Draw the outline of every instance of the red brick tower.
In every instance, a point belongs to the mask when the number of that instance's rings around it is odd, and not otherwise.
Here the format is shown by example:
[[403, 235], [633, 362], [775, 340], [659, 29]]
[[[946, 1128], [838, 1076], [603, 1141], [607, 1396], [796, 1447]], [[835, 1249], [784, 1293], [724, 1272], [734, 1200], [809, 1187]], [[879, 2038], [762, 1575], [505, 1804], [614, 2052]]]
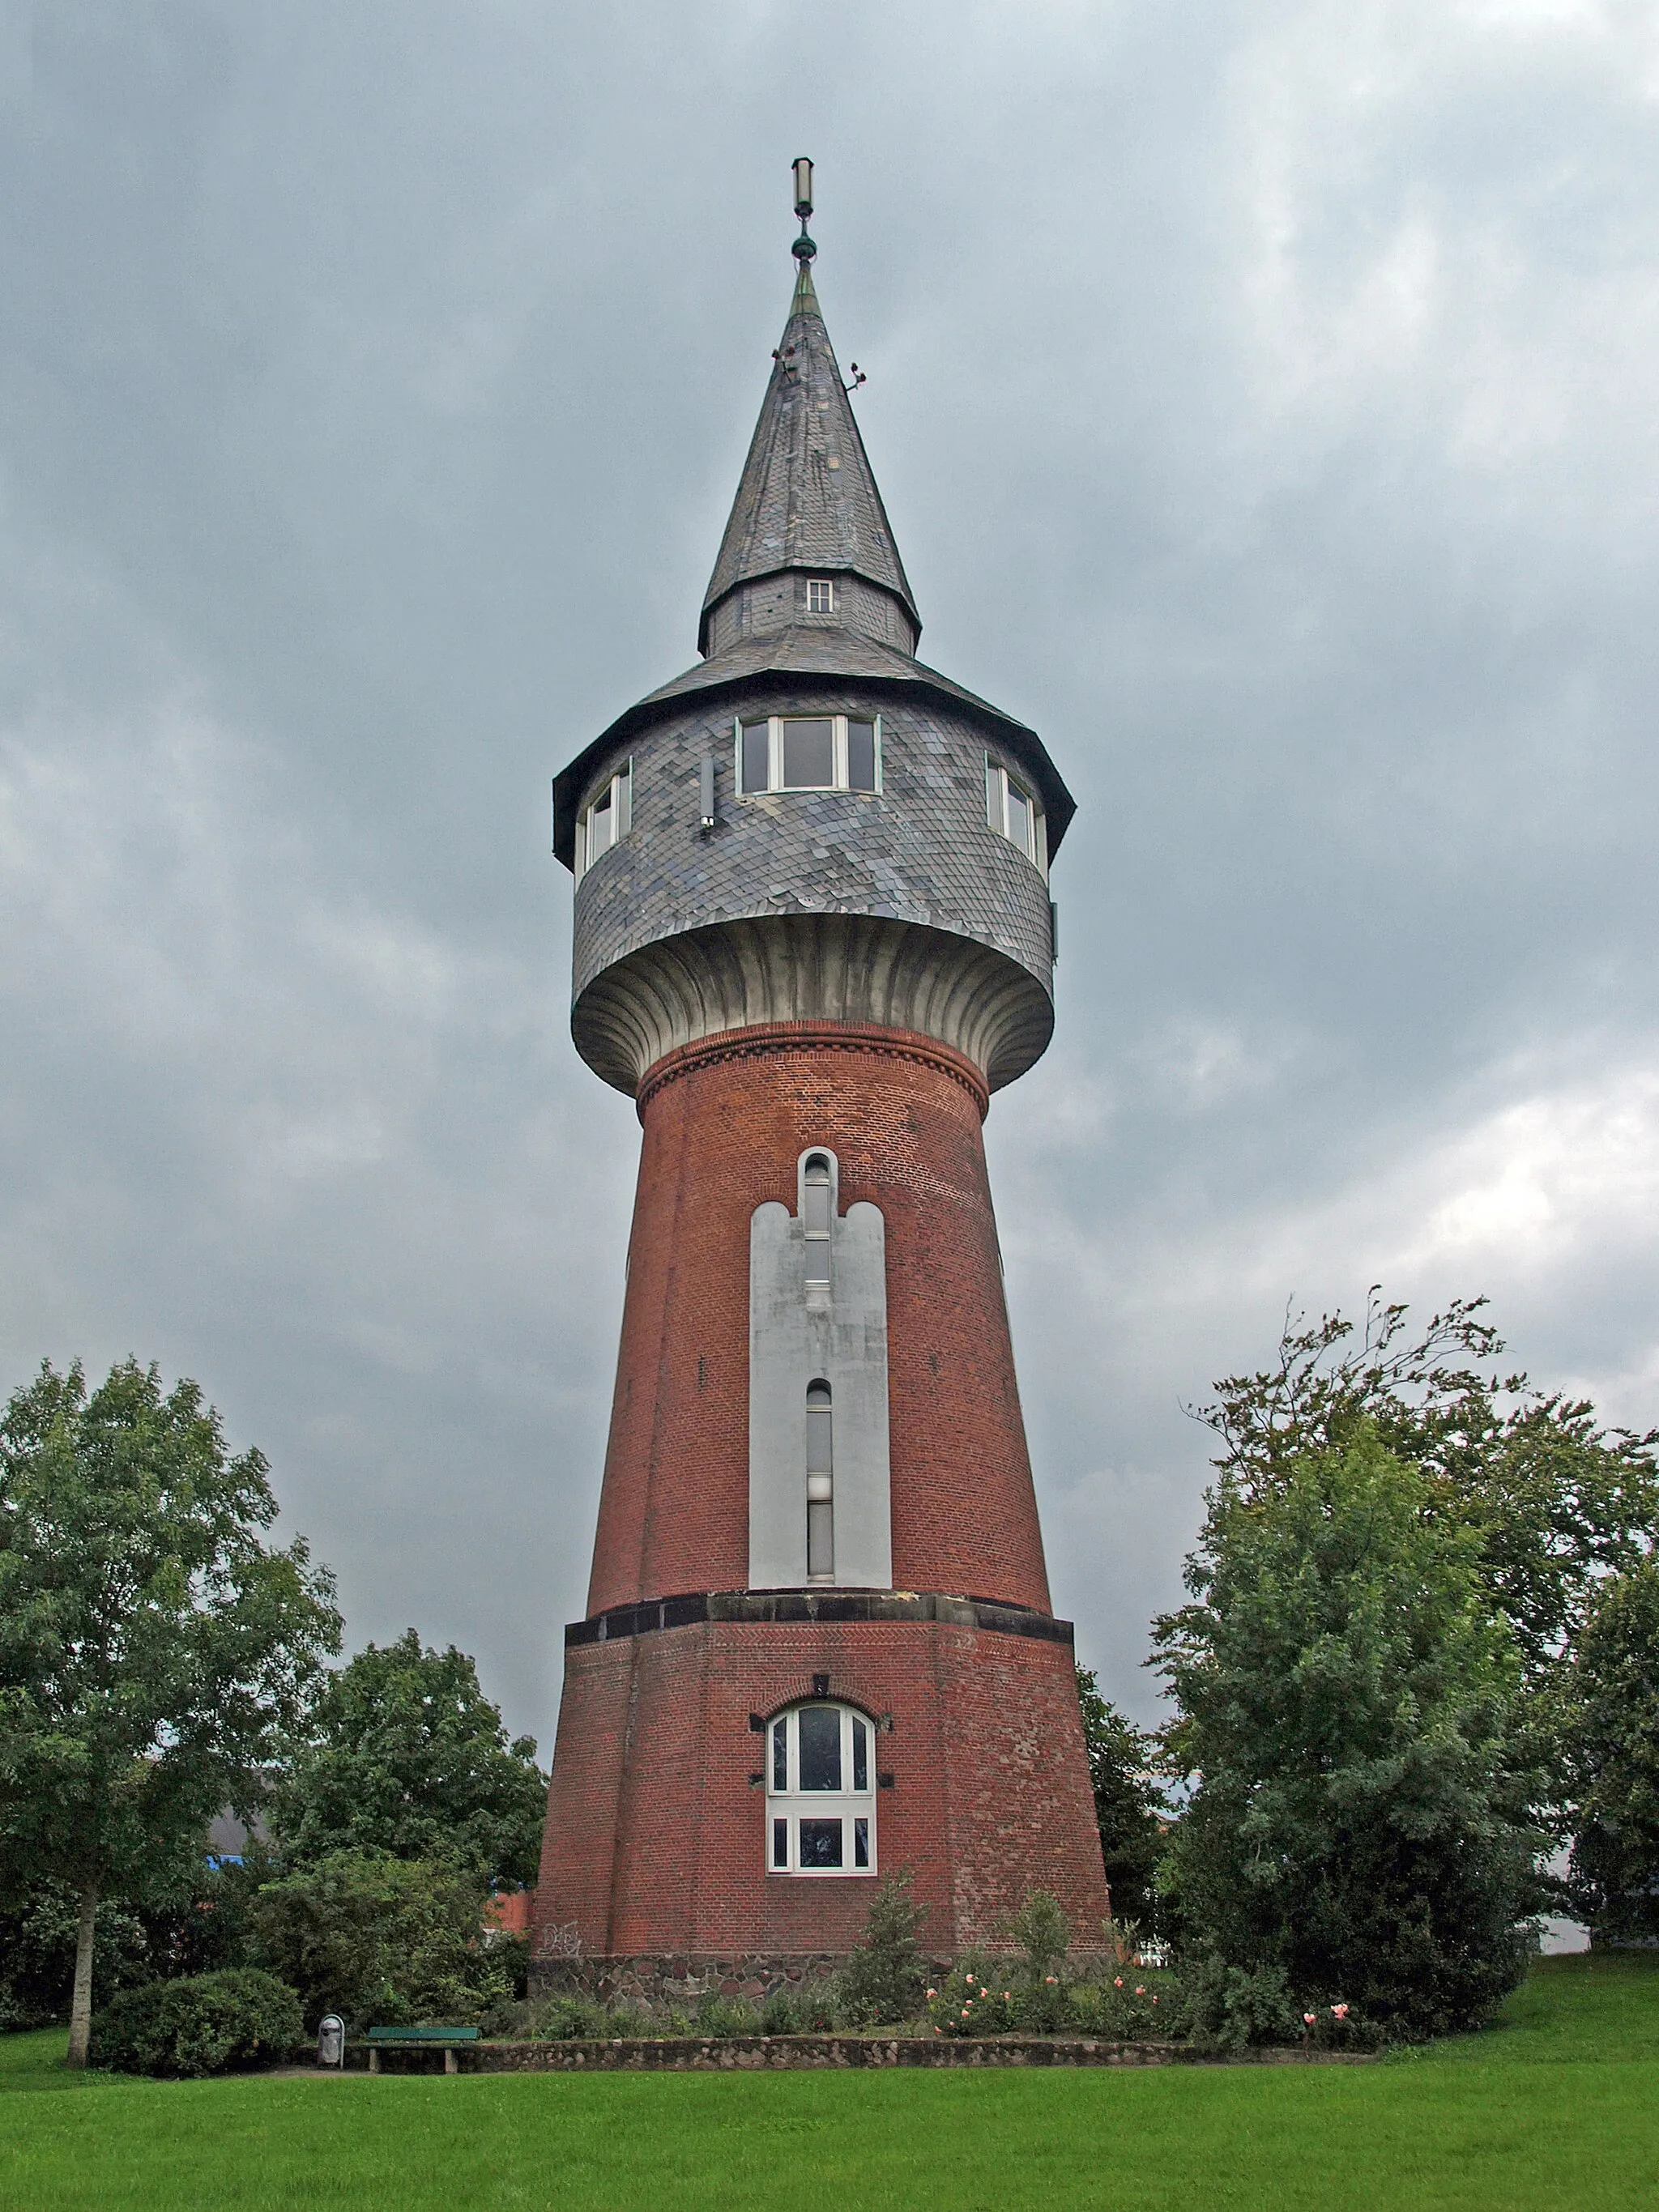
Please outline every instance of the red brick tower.
[[586, 1619], [570, 1627], [537, 1913], [539, 1974], [571, 1967], [609, 1987], [765, 1986], [836, 1960], [858, 1939], [880, 1873], [911, 1868], [934, 1952], [989, 1942], [1030, 1888], [1057, 1894], [1086, 1945], [1108, 1909], [1074, 1687], [1071, 1626], [1053, 1618], [1012, 1357], [981, 1127], [992, 1094], [1036, 1060], [1052, 1033], [1053, 921], [1047, 873], [1074, 805], [1036, 733], [918, 662], [919, 618], [813, 292], [809, 164], [797, 165], [796, 292], [701, 619], [702, 664], [623, 714], [556, 782], [556, 850], [576, 877], [574, 1037], [591, 1067], [636, 1099], [643, 1138], [615, 1396]]

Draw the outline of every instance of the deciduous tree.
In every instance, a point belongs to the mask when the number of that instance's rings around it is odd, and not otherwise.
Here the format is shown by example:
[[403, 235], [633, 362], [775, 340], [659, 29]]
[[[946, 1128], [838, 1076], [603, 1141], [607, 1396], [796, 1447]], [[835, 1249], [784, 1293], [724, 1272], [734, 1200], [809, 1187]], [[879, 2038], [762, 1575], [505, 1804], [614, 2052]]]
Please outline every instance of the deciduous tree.
[[1165, 1862], [1187, 1945], [1242, 1977], [1280, 1976], [1297, 1995], [1352, 2005], [1392, 2034], [1427, 2035], [1477, 2022], [1521, 1976], [1525, 1947], [1516, 1925], [1535, 1905], [1538, 1835], [1528, 1812], [1536, 1780], [1518, 1764], [1515, 1717], [1522, 1670], [1514, 1635], [1490, 1601], [1479, 1533], [1437, 1510], [1434, 1479], [1396, 1457], [1362, 1419], [1339, 1448], [1278, 1456], [1270, 1484], [1223, 1480], [1185, 1575], [1192, 1601], [1155, 1624], [1158, 1659], [1177, 1707], [1168, 1739], [1174, 1761], [1194, 1784]]
[[441, 1651], [425, 1647], [413, 1628], [386, 1647], [368, 1644], [329, 1680], [271, 1798], [268, 1815], [273, 1838], [288, 1869], [308, 1868], [342, 1850], [448, 1863], [489, 1880], [524, 1882], [535, 1880], [545, 1810], [547, 1777], [536, 1764], [534, 1740], [508, 1738], [499, 1709], [483, 1695], [472, 1658], [452, 1646]]
[[125, 1361], [90, 1395], [78, 1363], [61, 1375], [47, 1363], [0, 1414], [0, 1863], [15, 1884], [43, 1874], [70, 1885], [79, 1903], [69, 2063], [86, 2063], [96, 1911], [100, 1897], [149, 1894], [168, 1869], [200, 1863], [209, 1820], [224, 1804], [252, 1816], [281, 1735], [297, 1728], [325, 1656], [339, 1646], [331, 1577], [312, 1566], [302, 1539], [276, 1549], [263, 1540], [277, 1512], [259, 1452], [229, 1453], [218, 1415], [189, 1380], [164, 1395], [157, 1369]]

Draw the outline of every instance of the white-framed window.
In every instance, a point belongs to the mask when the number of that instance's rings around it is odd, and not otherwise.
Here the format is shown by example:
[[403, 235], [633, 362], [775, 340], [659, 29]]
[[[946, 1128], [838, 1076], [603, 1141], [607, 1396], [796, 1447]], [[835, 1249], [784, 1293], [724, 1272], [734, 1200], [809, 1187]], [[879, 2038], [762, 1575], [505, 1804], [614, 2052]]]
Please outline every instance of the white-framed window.
[[805, 608], [809, 614], [830, 614], [835, 611], [835, 587], [833, 580], [826, 578], [811, 578], [807, 580], [805, 588]]
[[633, 763], [631, 757], [598, 789], [579, 817], [575, 842], [575, 872], [578, 880], [598, 859], [626, 836], [631, 825], [631, 796]]
[[987, 754], [986, 760], [987, 819], [991, 829], [1017, 846], [1047, 877], [1046, 819], [1031, 787]]
[[775, 791], [831, 789], [873, 793], [882, 789], [882, 738], [880, 717], [836, 716], [772, 716], [735, 722], [736, 787], [742, 796]]
[[847, 1705], [817, 1700], [790, 1708], [770, 1721], [767, 1736], [766, 1866], [770, 1874], [802, 1875], [872, 1875], [877, 1871], [875, 1731], [869, 1717]]

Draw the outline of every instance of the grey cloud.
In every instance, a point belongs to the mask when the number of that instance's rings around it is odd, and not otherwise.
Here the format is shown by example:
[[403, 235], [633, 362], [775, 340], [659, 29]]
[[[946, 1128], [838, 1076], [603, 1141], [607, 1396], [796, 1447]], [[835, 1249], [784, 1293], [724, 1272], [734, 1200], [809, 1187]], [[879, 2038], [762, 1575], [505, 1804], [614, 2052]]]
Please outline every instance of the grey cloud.
[[545, 854], [547, 778], [619, 709], [690, 661], [697, 607], [787, 300], [787, 160], [818, 157], [821, 296], [840, 352], [872, 372], [856, 404], [939, 666], [1042, 729], [1083, 806], [1055, 875], [1064, 926], [1057, 1045], [989, 1121], [1018, 1354], [1060, 1601], [1115, 1692], [1146, 1711], [1146, 1616], [1175, 1595], [1205, 1477], [1205, 1439], [1180, 1408], [1269, 1344], [1286, 1295], [1353, 1304], [1374, 1276], [1424, 1302], [1489, 1289], [1522, 1358], [1638, 1421], [1656, 1414], [1659, 1321], [1650, 1249], [1659, 1048], [1653, 969], [1656, 225], [1652, 22], [1597, 6], [914, 9], [843, 8], [830, 41], [764, 1], [611, 15], [404, 6], [64, 5], [37, 14], [31, 98], [9, 109], [0, 489], [0, 916], [3, 916], [0, 1337], [10, 1379], [41, 1356], [145, 1354], [197, 1376], [272, 1460], [289, 1515], [341, 1569], [354, 1637], [419, 1626], [475, 1649], [516, 1723], [550, 1739], [562, 1622], [581, 1610], [617, 1320], [635, 1125], [575, 1061], [564, 1030], [569, 886]]

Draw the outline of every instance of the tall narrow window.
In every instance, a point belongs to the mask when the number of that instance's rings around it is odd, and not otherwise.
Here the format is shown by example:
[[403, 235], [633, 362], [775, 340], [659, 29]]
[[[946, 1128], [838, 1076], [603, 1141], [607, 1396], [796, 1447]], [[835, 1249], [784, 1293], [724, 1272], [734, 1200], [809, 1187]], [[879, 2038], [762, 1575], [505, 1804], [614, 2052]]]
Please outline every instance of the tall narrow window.
[[1008, 839], [1046, 875], [1047, 868], [1046, 825], [1042, 811], [1034, 794], [1024, 784], [988, 755], [986, 761], [987, 813], [989, 828]]
[[575, 845], [576, 872], [579, 877], [628, 834], [631, 823], [632, 763], [629, 760], [599, 787], [579, 817]]
[[807, 1570], [809, 1582], [834, 1581], [833, 1427], [832, 1395], [829, 1383], [820, 1380], [811, 1383], [806, 1393], [805, 1437]]
[[765, 792], [771, 787], [769, 737], [770, 721], [762, 720], [740, 725], [740, 790], [744, 795]]
[[804, 1230], [805, 1246], [805, 1279], [808, 1285], [828, 1285], [830, 1279], [830, 1243], [833, 1201], [830, 1163], [821, 1155], [813, 1155], [806, 1163], [804, 1182]]
[[848, 787], [853, 791], [873, 793], [877, 788], [876, 726], [873, 721], [848, 718], [847, 724]]

